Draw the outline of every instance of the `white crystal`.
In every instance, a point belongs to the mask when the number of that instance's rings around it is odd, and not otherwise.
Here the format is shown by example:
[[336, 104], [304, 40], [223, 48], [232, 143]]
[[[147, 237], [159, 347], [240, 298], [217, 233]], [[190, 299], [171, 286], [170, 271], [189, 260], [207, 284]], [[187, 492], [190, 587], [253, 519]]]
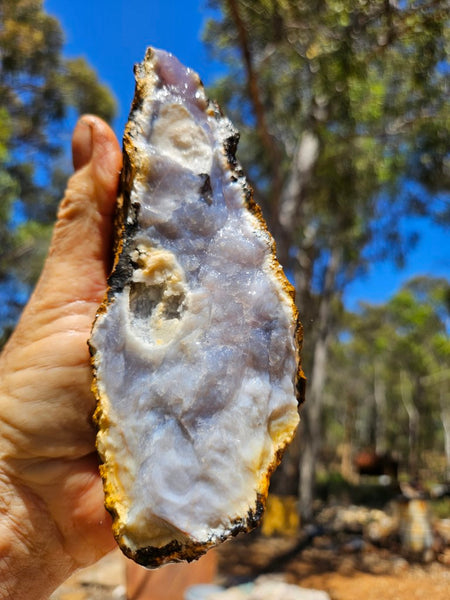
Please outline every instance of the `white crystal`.
[[112, 286], [105, 310], [99, 313], [90, 339], [101, 415], [97, 446], [105, 466], [107, 495], [119, 522], [119, 542], [128, 548], [163, 547], [172, 542], [210, 544], [224, 538], [239, 524], [244, 528], [249, 512], [255, 511], [257, 496], [266, 492], [268, 471], [277, 463], [276, 455], [291, 438], [298, 421], [295, 384], [297, 373], [296, 321], [292, 299], [273, 256], [271, 238], [257, 217], [248, 209], [243, 175], [229, 164], [224, 147], [237, 134], [229, 121], [207, 102], [197, 76], [163, 51], [151, 51], [137, 71], [137, 82], [147, 86], [142, 104], [131, 114], [125, 140], [134, 172], [124, 245], [118, 266], [129, 270], [127, 279]]

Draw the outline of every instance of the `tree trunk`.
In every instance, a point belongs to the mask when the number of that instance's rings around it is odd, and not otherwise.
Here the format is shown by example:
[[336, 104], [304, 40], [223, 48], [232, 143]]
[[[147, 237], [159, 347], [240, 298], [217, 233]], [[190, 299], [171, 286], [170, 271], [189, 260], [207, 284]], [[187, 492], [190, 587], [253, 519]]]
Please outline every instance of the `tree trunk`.
[[386, 396], [386, 386], [381, 371], [381, 364], [377, 361], [375, 361], [374, 368], [374, 395], [376, 411], [375, 430], [375, 450], [377, 454], [383, 454], [387, 451], [386, 428], [386, 407], [387, 403]]
[[344, 433], [344, 440], [341, 449], [341, 474], [344, 479], [353, 484], [358, 484], [359, 476], [356, 469], [354, 461], [354, 445], [355, 423], [355, 400], [350, 394], [345, 399]]
[[299, 499], [299, 512], [303, 523], [311, 521], [313, 514], [313, 504], [315, 493], [315, 487], [316, 465], [318, 451], [317, 434], [311, 426], [311, 421], [305, 411], [303, 418], [302, 437], [302, 449], [300, 457], [300, 466], [299, 489], [298, 495]]
[[331, 319], [332, 315], [331, 306], [337, 273], [341, 263], [341, 252], [340, 248], [334, 248], [329, 259], [325, 274], [323, 288], [319, 303], [319, 312], [317, 322], [317, 335], [313, 352], [313, 359], [307, 400], [302, 412], [301, 445], [299, 489], [299, 510], [303, 521], [310, 521], [313, 514], [313, 503], [315, 491], [315, 484], [317, 461], [321, 445], [321, 426], [323, 393], [326, 377], [326, 368], [331, 329]]
[[409, 452], [408, 459], [408, 465], [410, 477], [414, 479], [417, 478], [418, 472], [418, 440], [419, 418], [419, 413], [413, 401], [412, 385], [408, 377], [404, 371], [400, 371], [400, 385], [402, 401], [408, 416], [408, 448]]
[[328, 336], [317, 340], [314, 350], [313, 371], [312, 369], [310, 388], [306, 403], [302, 412], [303, 425], [301, 431], [301, 442], [299, 492], [299, 510], [303, 521], [310, 521], [313, 513], [313, 500], [314, 500], [317, 459], [320, 448], [322, 404], [322, 397], [326, 374], [326, 362], [328, 350]]
[[450, 396], [449, 392], [450, 378], [450, 369], [443, 369], [435, 372], [427, 376], [421, 378], [422, 385], [438, 385], [438, 390], [440, 409], [440, 416], [444, 433], [444, 447], [446, 460], [445, 473], [446, 482], [450, 482]]
[[[249, 33], [240, 13], [239, 4], [236, 0], [227, 0], [229, 11], [235, 26], [246, 75], [248, 92], [256, 122], [257, 131], [264, 149], [268, 156], [271, 173], [271, 187], [269, 215], [272, 233], [278, 241], [283, 242], [283, 230], [279, 221], [279, 208], [283, 185], [283, 179], [281, 171], [282, 156], [276, 138], [272, 136], [267, 122], [266, 113], [261, 95], [257, 72], [251, 51]], [[281, 243], [278, 250], [278, 257], [281, 263], [286, 266], [288, 258], [288, 248], [286, 244]]]
[[360, 442], [364, 448], [374, 449], [376, 444], [376, 413], [377, 409], [374, 394], [366, 393], [359, 399], [360, 409], [360, 419], [359, 436]]
[[440, 408], [441, 406], [440, 414], [444, 432], [444, 442], [446, 461], [446, 469], [445, 473], [446, 481], [450, 483], [450, 398], [448, 393], [446, 394], [441, 388], [440, 393]]

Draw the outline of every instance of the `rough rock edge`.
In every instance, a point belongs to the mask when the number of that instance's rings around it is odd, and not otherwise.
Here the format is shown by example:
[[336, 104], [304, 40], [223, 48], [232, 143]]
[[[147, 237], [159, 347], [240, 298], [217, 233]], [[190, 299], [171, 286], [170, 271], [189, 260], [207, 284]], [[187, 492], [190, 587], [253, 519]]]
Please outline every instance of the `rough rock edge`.
[[[114, 467], [100, 447], [99, 434], [108, 430], [109, 426], [108, 410], [109, 402], [99, 391], [97, 383], [97, 370], [95, 362], [96, 349], [89, 340], [93, 378], [92, 388], [97, 404], [93, 419], [97, 432], [97, 449], [100, 460], [100, 471], [103, 481], [106, 508], [113, 518], [113, 535], [125, 555], [143, 566], [154, 568], [169, 562], [191, 561], [197, 559], [215, 545], [242, 532], [252, 531], [260, 522], [264, 511], [271, 475], [280, 463], [283, 454], [295, 434], [295, 430], [275, 452], [275, 458], [259, 483], [254, 509], [250, 509], [246, 517], [230, 523], [230, 528], [220, 537], [204, 543], [191, 540], [187, 543], [174, 541], [162, 547], [148, 547], [132, 549], [123, 541], [123, 532], [126, 527], [122, 522], [116, 504], [124, 504], [125, 493], [114, 473]], [[131, 238], [136, 227], [138, 206], [132, 206], [130, 196], [137, 168], [134, 156], [136, 149], [133, 142], [134, 115], [138, 112], [147, 92], [146, 64], [153, 59], [153, 48], [148, 48], [143, 62], [135, 65], [134, 71], [136, 83], [134, 96], [123, 140], [123, 164], [115, 220], [114, 260], [104, 300], [97, 312], [97, 316], [104, 313], [116, 294], [121, 292], [129, 280], [133, 270], [127, 249], [127, 243]], [[224, 152], [228, 162], [232, 178], [241, 182], [247, 209], [255, 216], [262, 230], [266, 233], [272, 256], [271, 267], [282, 288], [290, 298], [293, 318], [296, 322], [295, 337], [298, 369], [295, 378], [296, 395], [299, 405], [304, 401], [306, 379], [301, 366], [301, 355], [303, 331], [295, 301], [295, 290], [286, 277], [276, 257], [276, 244], [267, 227], [260, 208], [253, 199], [253, 191], [247, 182], [236, 156], [239, 134], [235, 131], [224, 143]], [[209, 100], [208, 111], [218, 120], [224, 118], [219, 106]], [[199, 78], [199, 87], [203, 87]]]

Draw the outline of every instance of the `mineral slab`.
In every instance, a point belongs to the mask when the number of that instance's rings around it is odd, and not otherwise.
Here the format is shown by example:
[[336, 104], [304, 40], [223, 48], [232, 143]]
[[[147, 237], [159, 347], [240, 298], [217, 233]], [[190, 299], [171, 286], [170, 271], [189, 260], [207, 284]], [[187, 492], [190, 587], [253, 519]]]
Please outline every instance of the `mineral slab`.
[[198, 76], [168, 53], [149, 48], [143, 62], [135, 67], [136, 91], [124, 138], [124, 164], [118, 208], [115, 262], [106, 297], [97, 314], [90, 341], [97, 408], [94, 416], [98, 429], [97, 440], [107, 508], [113, 516], [113, 532], [124, 554], [151, 568], [170, 561], [193, 560], [217, 543], [255, 526], [262, 516], [269, 480], [297, 426], [299, 393], [304, 379], [298, 363], [301, 329], [293, 299], [293, 291], [276, 259], [274, 245], [235, 156], [238, 133], [216, 104], [208, 100]]

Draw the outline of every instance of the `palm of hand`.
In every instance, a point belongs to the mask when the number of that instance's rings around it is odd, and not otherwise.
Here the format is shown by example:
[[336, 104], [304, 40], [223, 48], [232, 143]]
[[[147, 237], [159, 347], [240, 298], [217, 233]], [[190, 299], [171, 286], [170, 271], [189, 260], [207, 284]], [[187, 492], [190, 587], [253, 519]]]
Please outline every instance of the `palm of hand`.
[[111, 224], [121, 158], [120, 150], [112, 131], [97, 119], [88, 116], [76, 129], [73, 144], [75, 172], [61, 206], [49, 256], [34, 294], [25, 310], [20, 323], [2, 355], [0, 430], [0, 484], [5, 483], [4, 509], [19, 526], [17, 535], [30, 551], [43, 553], [43, 564], [61, 572], [92, 563], [110, 549], [113, 543], [109, 518], [103, 506], [103, 495], [94, 446], [95, 434], [91, 423], [94, 401], [90, 388], [91, 378], [87, 341], [96, 310], [103, 297], [106, 285]]

